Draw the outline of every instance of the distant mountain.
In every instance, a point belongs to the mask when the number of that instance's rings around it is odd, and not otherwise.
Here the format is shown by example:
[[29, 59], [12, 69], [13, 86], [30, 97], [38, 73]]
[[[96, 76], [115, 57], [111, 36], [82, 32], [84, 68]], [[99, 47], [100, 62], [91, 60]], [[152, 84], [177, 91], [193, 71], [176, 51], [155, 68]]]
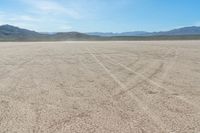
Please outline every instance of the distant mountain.
[[0, 31], [1, 35], [9, 36], [12, 35], [38, 35], [38, 33], [34, 31], [24, 29], [9, 25], [3, 25], [1, 26], [0, 27]]
[[194, 26], [190, 26], [192, 27], [186, 27], [175, 29], [169, 31], [157, 32], [150, 33], [150, 35], [200, 35], [200, 27]]
[[96, 37], [94, 36], [88, 35], [83, 33], [75, 32], [61, 32], [57, 33], [49, 36], [53, 39], [58, 40], [70, 40], [70, 39], [74, 40], [78, 39], [79, 40], [89, 39], [93, 37]]
[[113, 33], [103, 33], [99, 32], [89, 33], [69, 32], [48, 33], [41, 33], [34, 31], [29, 30], [10, 25], [4, 25], [0, 26], [0, 41], [56, 41], [77, 40], [126, 40], [177, 40], [184, 39], [186, 40], [191, 39], [189, 40], [196, 39], [200, 39], [200, 27], [194, 27], [196, 26], [190, 27], [186, 27], [172, 30], [168, 31], [158, 32], [149, 32], [139, 31], [133, 32]]
[[154, 32], [137, 31], [133, 32], [129, 32], [115, 33], [106, 33], [98, 32], [86, 33], [89, 35], [95, 35], [107, 37], [118, 36], [166, 36], [181, 35], [200, 35], [200, 27], [194, 26], [190, 26], [192, 27], [187, 27], [176, 29], [170, 30], [170, 31]]
[[0, 40], [17, 40], [15, 39], [20, 40], [28, 40], [34, 38], [38, 38], [43, 34], [40, 34], [34, 31], [23, 29], [13, 26], [9, 25], [3, 25], [1, 26], [0, 27]]
[[47, 33], [40, 33], [33, 31], [25, 29], [24, 29], [10, 25], [4, 25], [0, 26], [0, 41], [56, 41], [73, 40], [84, 40], [91, 39], [89, 40], [96, 39], [96, 36], [93, 36], [82, 33], [76, 32], [63, 32], [51, 34]]

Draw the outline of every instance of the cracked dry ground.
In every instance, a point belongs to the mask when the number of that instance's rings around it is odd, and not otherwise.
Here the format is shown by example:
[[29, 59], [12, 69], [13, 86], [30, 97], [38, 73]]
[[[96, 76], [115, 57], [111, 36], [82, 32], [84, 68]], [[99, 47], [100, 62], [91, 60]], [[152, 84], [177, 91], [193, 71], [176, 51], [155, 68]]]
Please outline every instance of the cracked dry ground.
[[196, 133], [200, 132], [200, 41], [141, 41], [139, 42], [46, 42], [0, 43], [0, 133]]

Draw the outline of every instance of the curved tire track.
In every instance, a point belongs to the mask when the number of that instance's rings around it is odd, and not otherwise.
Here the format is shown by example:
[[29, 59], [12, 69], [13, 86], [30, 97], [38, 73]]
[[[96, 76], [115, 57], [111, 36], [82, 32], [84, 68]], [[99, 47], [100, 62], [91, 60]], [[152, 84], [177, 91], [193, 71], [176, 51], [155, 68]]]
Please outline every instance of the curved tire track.
[[[133, 94], [134, 97], [133, 97], [135, 101], [136, 101], [138, 105], [149, 117], [150, 118], [159, 126], [162, 131], [160, 132], [171, 132], [167, 130], [170, 129], [161, 121], [159, 117], [150, 110], [147, 105], [140, 100], [137, 96], [138, 95]], [[92, 52], [88, 49], [87, 49], [90, 54], [96, 61], [107, 73], [121, 88], [123, 90], [127, 90], [126, 84], [125, 86], [115, 75], [110, 72], [110, 70], [106, 67], [105, 66]]]

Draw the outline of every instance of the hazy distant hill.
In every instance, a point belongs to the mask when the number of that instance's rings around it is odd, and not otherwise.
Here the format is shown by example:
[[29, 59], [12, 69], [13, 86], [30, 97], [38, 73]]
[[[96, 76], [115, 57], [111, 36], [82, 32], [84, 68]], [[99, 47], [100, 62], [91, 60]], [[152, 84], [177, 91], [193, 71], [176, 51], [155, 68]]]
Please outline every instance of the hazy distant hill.
[[8, 25], [2, 25], [4, 26], [0, 26], [0, 40], [26, 40], [39, 38], [43, 35], [38, 33], [37, 32], [24, 29], [19, 28], [14, 26]]
[[138, 31], [130, 32], [114, 33], [106, 33], [98, 32], [86, 33], [89, 35], [96, 35], [108, 37], [115, 36], [159, 36], [163, 35], [167, 36], [180, 35], [200, 35], [200, 27], [194, 26], [190, 27], [186, 27], [172, 30], [168, 31], [156, 32], [152, 32]]
[[160, 32], [149, 33], [152, 35], [200, 35], [200, 27], [194, 26], [190, 26], [192, 27], [185, 27], [181, 28], [168, 31]]
[[85, 40], [94, 38], [97, 36], [93, 36], [82, 33], [76, 32], [61, 32], [59, 33], [55, 33], [57, 34], [50, 35], [50, 39], [51, 38], [54, 40]]
[[71, 40], [79, 40], [96, 39], [96, 36], [93, 36], [82, 33], [76, 32], [65, 32], [52, 34], [44, 33], [40, 33], [33, 31], [9, 25], [2, 25], [4, 26], [0, 26], [0, 41], [54, 41]]
[[100, 41], [109, 40], [183, 40], [183, 39], [187, 40], [200, 39], [200, 27], [187, 27], [164, 32], [155, 32], [149, 33], [151, 32], [138, 31], [134, 32], [114, 33], [98, 33], [100, 32], [91, 33], [85, 34], [87, 33], [72, 32], [68, 32], [50, 33], [52, 34], [46, 33], [40, 33], [33, 31], [9, 25], [2, 25], [4, 26], [0, 26], [0, 41], [55, 41], [76, 40], [102, 40]]

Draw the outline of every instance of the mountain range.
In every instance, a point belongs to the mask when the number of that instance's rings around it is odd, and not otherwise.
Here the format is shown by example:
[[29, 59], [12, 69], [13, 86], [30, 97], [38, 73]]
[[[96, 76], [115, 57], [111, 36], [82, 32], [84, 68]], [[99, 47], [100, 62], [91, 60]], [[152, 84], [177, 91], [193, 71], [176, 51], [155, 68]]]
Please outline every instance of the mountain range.
[[153, 32], [140, 31], [126, 32], [118, 33], [106, 32], [108, 33], [100, 32], [96, 32], [86, 33], [89, 35], [106, 36], [104, 37], [120, 36], [172, 36], [177, 35], [175, 36], [180, 35], [200, 35], [200, 27], [194, 26], [190, 26], [192, 27], [186, 27], [175, 29], [169, 31]]
[[96, 37], [96, 36], [84, 34], [85, 33], [73, 32], [60, 32], [52, 34], [46, 33], [41, 33], [34, 31], [29, 30], [20, 28], [15, 26], [9, 25], [3, 25], [1, 26], [0, 27], [0, 41], [55, 41], [72, 40], [88, 40], [95, 39]]
[[200, 27], [194, 26], [181, 28], [168, 31], [157, 32], [153, 32], [137, 31], [133, 32], [113, 33], [105, 33], [97, 32], [89, 33], [69, 32], [48, 33], [41, 33], [34, 31], [25, 29], [10, 25], [4, 25], [0, 26], [0, 41], [55, 41], [76, 40], [151, 40], [172, 39], [200, 39]]

